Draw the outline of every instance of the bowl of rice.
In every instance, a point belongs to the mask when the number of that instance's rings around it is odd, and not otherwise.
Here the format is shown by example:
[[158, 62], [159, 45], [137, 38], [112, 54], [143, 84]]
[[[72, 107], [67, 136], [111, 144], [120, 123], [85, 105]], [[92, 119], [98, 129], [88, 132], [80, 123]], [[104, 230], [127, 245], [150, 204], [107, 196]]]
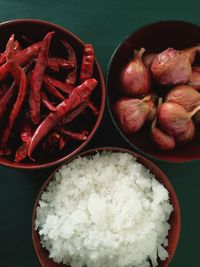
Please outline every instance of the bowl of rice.
[[80, 267], [84, 266], [97, 267], [105, 266], [110, 267], [157, 267], [166, 267], [173, 257], [178, 243], [180, 232], [180, 209], [176, 194], [169, 180], [159, 168], [146, 158], [127, 149], [114, 147], [105, 147], [85, 151], [67, 162], [50, 175], [40, 190], [33, 209], [32, 226], [32, 236], [35, 252], [42, 267], [54, 267], [63, 266]]

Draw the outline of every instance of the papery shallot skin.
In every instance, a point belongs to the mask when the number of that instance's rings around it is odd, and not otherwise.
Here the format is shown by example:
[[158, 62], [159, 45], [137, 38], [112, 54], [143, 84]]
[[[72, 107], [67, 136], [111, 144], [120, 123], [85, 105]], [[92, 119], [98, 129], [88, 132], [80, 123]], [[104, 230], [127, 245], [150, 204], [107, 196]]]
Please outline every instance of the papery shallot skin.
[[146, 95], [150, 91], [151, 83], [149, 72], [144, 64], [143, 64], [140, 53], [138, 51], [138, 55], [137, 53], [134, 59], [132, 59], [127, 65], [126, 64], [122, 70], [120, 77], [121, 90], [128, 96], [133, 97], [137, 96]]
[[186, 109], [187, 111], [191, 111], [196, 107], [200, 105], [200, 93], [196, 90], [190, 86], [186, 85], [180, 85], [173, 87], [167, 94], [165, 100], [167, 102], [176, 103], [180, 105]]
[[158, 54], [153, 60], [150, 67], [151, 73], [153, 77], [157, 83], [164, 86], [173, 85], [184, 84], [188, 82], [192, 71], [190, 60], [188, 56], [180, 51], [174, 50], [173, 48], [169, 48], [164, 51]]
[[169, 135], [162, 130], [158, 128], [155, 126], [156, 127], [151, 127], [151, 132], [150, 134], [151, 138], [154, 143], [160, 150], [167, 151], [171, 150], [175, 148], [176, 144], [174, 137]]
[[194, 67], [193, 66], [192, 71], [188, 84], [188, 85], [199, 91], [200, 91], [200, 67]]
[[188, 113], [183, 107], [178, 104], [174, 103], [166, 102], [162, 104], [161, 104], [158, 110], [157, 119], [158, 117], [158, 123], [163, 130], [168, 134], [174, 136], [176, 136], [186, 131], [189, 126], [191, 119]]
[[188, 124], [188, 126], [186, 130], [178, 135], [177, 137], [176, 135], [176, 141], [180, 143], [187, 143], [191, 142], [194, 138], [196, 129], [195, 128], [194, 122], [191, 119]]
[[113, 110], [120, 127], [126, 134], [131, 134], [136, 132], [141, 129], [145, 122], [148, 116], [148, 115], [154, 104], [152, 101], [143, 101], [139, 99], [123, 98], [114, 103]]

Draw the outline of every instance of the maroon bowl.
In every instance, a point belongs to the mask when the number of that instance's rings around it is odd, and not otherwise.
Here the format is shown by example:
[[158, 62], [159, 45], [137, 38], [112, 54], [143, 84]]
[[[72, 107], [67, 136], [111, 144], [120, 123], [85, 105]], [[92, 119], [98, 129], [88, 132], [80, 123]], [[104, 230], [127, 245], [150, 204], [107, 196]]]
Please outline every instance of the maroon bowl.
[[[92, 100], [99, 109], [99, 113], [96, 117], [91, 115], [89, 115], [86, 119], [78, 121], [76, 125], [78, 131], [81, 126], [85, 126], [89, 132], [88, 140], [81, 142], [70, 142], [62, 151], [58, 151], [54, 153], [46, 155], [40, 154], [40, 151], [38, 151], [38, 162], [31, 162], [30, 160], [26, 160], [20, 163], [14, 162], [13, 159], [0, 157], [0, 164], [11, 167], [19, 168], [24, 169], [37, 169], [52, 166], [61, 163], [65, 161], [79, 152], [83, 149], [92, 138], [97, 130], [100, 123], [102, 119], [103, 114], [105, 105], [105, 89], [104, 78], [100, 67], [97, 60], [95, 58], [94, 71], [94, 78], [97, 78], [98, 84], [91, 96]], [[62, 27], [49, 22], [39, 20], [31, 19], [21, 19], [5, 22], [0, 24], [0, 34], [1, 38], [0, 47], [0, 51], [4, 51], [6, 43], [11, 34], [15, 33], [17, 39], [24, 35], [29, 39], [35, 42], [42, 40], [45, 34], [50, 31], [55, 31], [55, 37], [58, 39], [63, 39], [67, 41], [71, 44], [75, 51], [77, 56], [78, 66], [80, 66], [81, 62], [82, 54], [84, 46], [84, 42], [75, 35], [68, 30]], [[57, 44], [53, 44], [54, 48], [58, 50]]]
[[[168, 237], [169, 244], [167, 248], [166, 248], [168, 252], [169, 256], [165, 261], [159, 262], [159, 267], [167, 267], [174, 255], [179, 239], [180, 231], [181, 227], [180, 210], [179, 203], [175, 192], [170, 182], [163, 172], [153, 163], [149, 160], [142, 156], [130, 150], [118, 147], [103, 147], [99, 148], [95, 148], [84, 152], [78, 155], [79, 157], [83, 157], [93, 155], [98, 152], [107, 151], [126, 153], [128, 153], [134, 157], [143, 165], [153, 173], [158, 181], [163, 184], [168, 191], [169, 192], [170, 202], [173, 206], [174, 209], [170, 217], [169, 222], [171, 226]], [[39, 201], [43, 192], [53, 178], [55, 174], [61, 166], [52, 173], [41, 188], [36, 198], [33, 210], [32, 219], [32, 239], [34, 248], [38, 259], [42, 267], [62, 267], [67, 266], [62, 264], [58, 264], [49, 259], [47, 250], [41, 246], [39, 234], [35, 229], [35, 225], [36, 211]], [[63, 165], [67, 164], [77, 157], [77, 155], [67, 161]]]
[[112, 56], [108, 67], [107, 76], [107, 103], [112, 120], [117, 129], [123, 138], [135, 149], [146, 156], [154, 159], [173, 163], [178, 162], [187, 162], [200, 159], [200, 134], [197, 135], [194, 140], [190, 143], [178, 146], [174, 149], [167, 152], [160, 151], [151, 141], [149, 136], [149, 127], [144, 127], [136, 133], [129, 135], [125, 134], [120, 127], [115, 117], [113, 110], [113, 105], [117, 99], [121, 98], [120, 89], [120, 83], [119, 78], [123, 67], [133, 56], [133, 50], [142, 48], [143, 46], [148, 53], [158, 53], [170, 47], [177, 49], [182, 49], [196, 45], [200, 43], [200, 26], [188, 22], [176, 21], [163, 21], [145, 26], [128, 36], [117, 48]]

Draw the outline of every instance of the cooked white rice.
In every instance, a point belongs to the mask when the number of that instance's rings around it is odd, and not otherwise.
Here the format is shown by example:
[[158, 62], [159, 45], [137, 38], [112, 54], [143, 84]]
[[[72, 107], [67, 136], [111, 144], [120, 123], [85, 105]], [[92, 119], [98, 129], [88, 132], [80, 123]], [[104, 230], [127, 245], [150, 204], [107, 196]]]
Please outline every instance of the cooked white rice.
[[157, 258], [164, 260], [169, 256], [165, 248], [168, 243], [167, 237], [170, 226], [167, 222], [173, 209], [169, 202], [168, 191], [154, 177], [145, 167], [135, 161], [137, 160], [127, 153], [118, 153], [105, 152], [86, 158], [77, 158], [59, 170], [42, 195], [37, 210], [35, 225], [39, 232], [42, 245], [50, 252], [49, 257], [56, 262], [68, 263], [73, 267], [81, 267], [85, 265], [89, 267], [150, 267], [149, 258], [153, 266], [157, 266]]

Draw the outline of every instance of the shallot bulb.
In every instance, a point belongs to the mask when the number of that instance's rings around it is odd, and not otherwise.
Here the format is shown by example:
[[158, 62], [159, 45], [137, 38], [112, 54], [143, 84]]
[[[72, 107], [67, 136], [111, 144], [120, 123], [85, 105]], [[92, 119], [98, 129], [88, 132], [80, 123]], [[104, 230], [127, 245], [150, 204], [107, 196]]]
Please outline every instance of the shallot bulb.
[[183, 53], [180, 51], [174, 50], [173, 48], [169, 48], [164, 51], [158, 54], [153, 60], [150, 67], [151, 73], [156, 82], [161, 85], [171, 85], [184, 84], [188, 82], [191, 75], [192, 70], [191, 66], [190, 57], [188, 53]]
[[154, 119], [156, 117], [157, 109], [157, 104], [156, 104], [158, 101], [158, 96], [154, 93], [152, 92], [146, 96], [142, 99], [143, 103], [144, 101], [146, 102], [150, 101], [152, 104], [151, 110], [150, 111], [147, 117], [147, 123], [151, 123]]
[[113, 110], [120, 127], [125, 133], [130, 134], [134, 133], [141, 129], [145, 122], [147, 118], [149, 113], [154, 105], [153, 101], [149, 100], [134, 99], [128, 98], [122, 98], [115, 103], [113, 107]]
[[200, 67], [194, 67], [193, 66], [192, 71], [188, 84], [188, 85], [198, 90], [200, 90]]
[[150, 77], [149, 73], [147, 69], [143, 63], [141, 58], [143, 53], [144, 53], [144, 49], [141, 49], [140, 51], [136, 53], [135, 57], [123, 68], [120, 77], [120, 81], [122, 89], [122, 90], [126, 95], [131, 96], [138, 96], [147, 94], [150, 90], [151, 83], [150, 81]]
[[192, 120], [190, 120], [188, 124], [188, 126], [186, 130], [175, 137], [176, 141], [180, 143], [187, 143], [193, 140], [193, 139], [195, 135], [195, 126]]
[[175, 103], [165, 102], [159, 107], [157, 117], [158, 115], [158, 122], [160, 126], [164, 131], [170, 135], [175, 136], [177, 136], [182, 133], [186, 131], [187, 131], [188, 126], [189, 128], [191, 124], [191, 118], [199, 109], [200, 111], [200, 106], [199, 106], [190, 112], [187, 112], [185, 108], [184, 108], [180, 105]]
[[200, 105], [200, 93], [190, 86], [186, 85], [178, 85], [170, 90], [166, 96], [165, 101], [168, 102], [176, 103], [180, 105], [186, 109], [187, 111], [191, 111], [196, 107]]
[[151, 127], [151, 133], [150, 131], [151, 138], [152, 140], [159, 149], [164, 151], [168, 151], [174, 149], [176, 144], [175, 141], [174, 137], [171, 136], [167, 134], [156, 126], [156, 119], [155, 119], [152, 124]]

